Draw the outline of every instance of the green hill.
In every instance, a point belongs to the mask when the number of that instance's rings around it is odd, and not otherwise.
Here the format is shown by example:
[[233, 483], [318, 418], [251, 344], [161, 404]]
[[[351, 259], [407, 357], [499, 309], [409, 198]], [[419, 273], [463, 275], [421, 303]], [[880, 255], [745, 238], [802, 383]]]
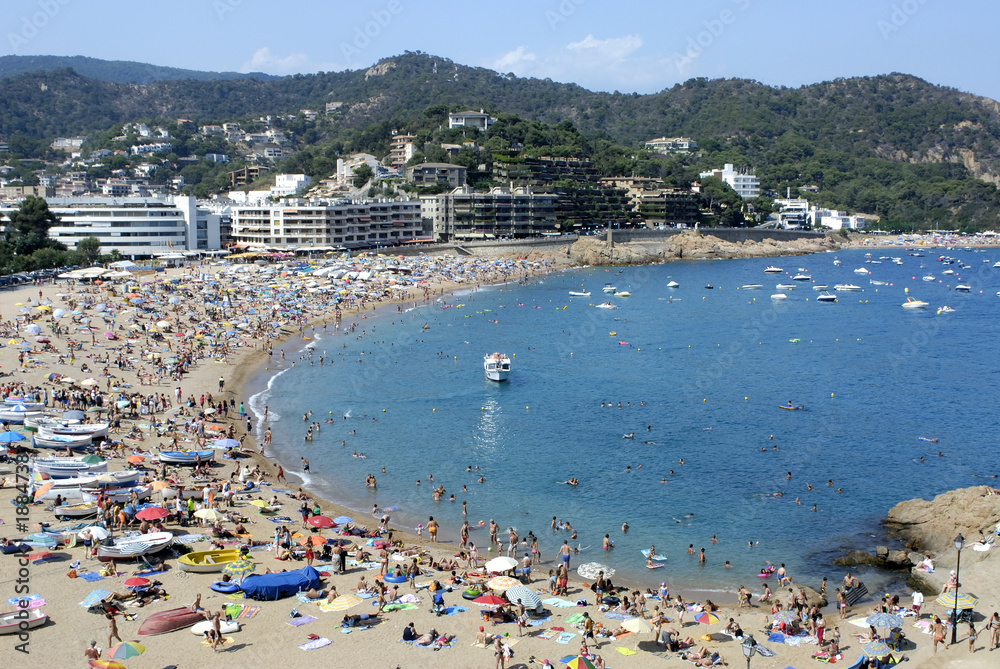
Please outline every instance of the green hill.
[[130, 61], [110, 61], [82, 56], [40, 56], [0, 56], [0, 79], [26, 73], [70, 68], [86, 77], [114, 83], [148, 84], [155, 81], [178, 80], [226, 80], [256, 78], [265, 80], [279, 78], [265, 73], [212, 72], [190, 70]]

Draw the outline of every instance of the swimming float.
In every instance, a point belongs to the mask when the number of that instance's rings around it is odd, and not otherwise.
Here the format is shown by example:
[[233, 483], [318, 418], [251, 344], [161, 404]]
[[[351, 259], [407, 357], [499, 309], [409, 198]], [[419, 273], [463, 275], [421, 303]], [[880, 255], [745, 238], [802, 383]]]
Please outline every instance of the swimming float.
[[237, 583], [221, 581], [218, 581], [213, 583], [210, 587], [211, 590], [222, 593], [234, 593], [239, 591], [240, 587]]
[[383, 575], [383, 580], [390, 583], [403, 583], [407, 580], [406, 576], [396, 576], [391, 574]]

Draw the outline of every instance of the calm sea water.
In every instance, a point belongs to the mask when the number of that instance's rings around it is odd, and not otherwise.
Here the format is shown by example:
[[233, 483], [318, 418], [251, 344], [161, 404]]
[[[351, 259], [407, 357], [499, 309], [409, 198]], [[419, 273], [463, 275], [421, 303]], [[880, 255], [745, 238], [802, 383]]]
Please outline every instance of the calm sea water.
[[[808, 582], [842, 575], [829, 561], [847, 548], [875, 548], [881, 519], [895, 502], [979, 483], [1000, 470], [1000, 455], [993, 439], [1000, 373], [990, 360], [997, 344], [1000, 270], [991, 268], [1000, 252], [942, 251], [971, 266], [941, 265], [934, 250], [917, 259], [901, 251], [872, 251], [872, 257], [901, 256], [904, 264], [867, 263], [863, 251], [777, 259], [679, 262], [661, 266], [620, 269], [588, 268], [553, 274], [532, 285], [490, 288], [359, 321], [354, 334], [316, 331], [314, 341], [287, 347], [284, 363], [276, 358], [256, 382], [270, 385], [250, 402], [258, 413], [268, 404], [277, 456], [296, 473], [302, 456], [312, 463], [308, 484], [325, 497], [358, 510], [357, 519], [366, 520], [372, 506], [395, 507], [394, 524], [412, 529], [432, 515], [443, 525], [442, 537], [456, 544], [465, 500], [472, 525], [491, 520], [539, 536], [543, 558], [550, 559], [569, 532], [549, 530], [552, 517], [571, 522], [582, 550], [572, 563], [599, 560], [637, 582], [706, 589], [762, 586], [754, 576], [769, 560]], [[481, 357], [495, 350], [515, 356], [509, 383], [485, 381]], [[859, 284], [864, 292], [840, 294], [838, 304], [817, 303], [813, 284]], [[779, 303], [769, 297], [800, 268], [812, 275]], [[668, 558], [665, 569], [647, 570], [639, 550], [653, 545]], [[323, 424], [319, 436], [307, 444], [305, 410]], [[906, 291], [932, 305], [922, 310], [902, 309]], [[601, 292], [607, 281], [632, 295], [616, 299]], [[472, 541], [485, 548], [488, 538], [485, 528], [473, 531]], [[959, 276], [973, 287], [969, 294], [954, 292]], [[441, 502], [431, 500], [432, 485], [447, 489]], [[805, 407], [800, 412], [779, 409], [787, 400]], [[600, 550], [605, 533], [616, 543], [612, 551]], [[763, 274], [771, 263], [784, 268], [785, 275]], [[378, 479], [377, 491], [364, 487], [369, 472]], [[706, 550], [704, 566], [686, 550]], [[590, 298], [569, 297], [569, 290], [588, 290]], [[581, 479], [578, 488], [561, 484], [572, 476]], [[762, 290], [740, 290], [744, 284], [764, 284]], [[616, 310], [594, 308], [609, 298]], [[928, 272], [944, 282], [921, 280]], [[947, 304], [955, 313], [937, 314]]]

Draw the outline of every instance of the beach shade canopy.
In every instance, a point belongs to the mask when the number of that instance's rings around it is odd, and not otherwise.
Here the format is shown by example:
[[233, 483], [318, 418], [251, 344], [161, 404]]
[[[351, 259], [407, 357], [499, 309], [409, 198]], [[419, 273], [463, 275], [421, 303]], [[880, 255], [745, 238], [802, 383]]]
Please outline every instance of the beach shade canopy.
[[518, 585], [507, 589], [505, 593], [506, 600], [516, 604], [518, 600], [528, 609], [535, 609], [541, 606], [541, 600], [537, 593], [530, 589], [522, 585]]
[[577, 569], [577, 573], [582, 577], [588, 579], [596, 579], [599, 573], [603, 571], [604, 572], [604, 576], [609, 578], [614, 575], [615, 571], [614, 569], [597, 562], [591, 562], [580, 565]]
[[[957, 595], [957, 608], [965, 610], [974, 608], [978, 603], [978, 599], [967, 594], [963, 593]], [[935, 600], [937, 603], [950, 609], [956, 608], [955, 598], [957, 593], [953, 591], [942, 594]]]
[[25, 440], [27, 437], [19, 432], [13, 431], [5, 431], [0, 433], [0, 443], [7, 443], [7, 444]]
[[477, 604], [489, 607], [496, 607], [507, 603], [504, 599], [493, 595], [483, 595], [471, 601]]
[[213, 521], [220, 520], [225, 517], [215, 509], [207, 508], [195, 511], [194, 516], [205, 520]]
[[353, 518], [345, 516], [340, 516], [333, 519], [334, 523], [339, 524], [344, 524], [353, 522]]
[[306, 523], [315, 528], [326, 528], [328, 529], [334, 527], [336, 524], [333, 519], [322, 515], [317, 515], [309, 518]]
[[240, 441], [233, 439], [224, 438], [220, 439], [213, 440], [213, 444], [216, 448], [223, 449], [236, 448], [240, 446]]
[[97, 589], [88, 594], [80, 604], [83, 608], [88, 609], [96, 605], [109, 595], [111, 594], [107, 589]]
[[223, 574], [229, 575], [233, 578], [241, 579], [248, 574], [252, 573], [256, 568], [256, 564], [246, 559], [241, 559], [227, 565], [223, 570]]
[[351, 593], [339, 596], [330, 603], [326, 608], [333, 611], [342, 611], [361, 603], [363, 600], [359, 595]]
[[71, 410], [63, 413], [62, 418], [66, 420], [82, 420], [85, 418], [85, 414], [83, 411], [75, 410]]
[[871, 658], [874, 657], [879, 658], [890, 654], [890, 650], [887, 644], [883, 641], [871, 641], [860, 645], [862, 651], [866, 656]]
[[495, 591], [502, 592], [514, 587], [521, 585], [521, 582], [514, 578], [503, 576], [498, 577], [494, 577], [487, 582], [488, 587]]
[[144, 508], [137, 512], [135, 517], [141, 520], [151, 521], [165, 518], [170, 515], [167, 510], [160, 507], [152, 506]]
[[140, 587], [151, 584], [150, 580], [142, 577], [135, 577], [125, 580], [123, 584], [129, 587]]
[[47, 481], [40, 486], [34, 493], [34, 499], [37, 500], [41, 497], [45, 495], [53, 487], [54, 483], [53, 481]]
[[95, 669], [128, 669], [122, 664], [114, 660], [92, 660], [88, 662], [89, 666]]
[[720, 618], [717, 614], [710, 612], [702, 612], [694, 616], [695, 621], [705, 624], [712, 624], [720, 622]]
[[157, 480], [159, 481], [154, 481], [151, 485], [151, 490], [155, 492], [170, 487], [170, 483], [162, 480]]
[[145, 457], [140, 455], [132, 455], [127, 458], [127, 462], [133, 464], [137, 464], [141, 462], [145, 461]]
[[327, 540], [325, 538], [318, 535], [311, 535], [303, 537], [296, 542], [298, 545], [307, 546], [307, 545], [316, 546], [327, 544]]
[[109, 531], [103, 527], [94, 525], [83, 529], [78, 533], [78, 538], [85, 539], [84, 533], [89, 531], [89, 536], [96, 541], [102, 541], [110, 535]]
[[879, 612], [870, 616], [866, 619], [866, 623], [871, 626], [878, 628], [892, 629], [903, 625], [903, 618], [900, 616], [883, 612]]
[[595, 669], [595, 666], [592, 661], [587, 658], [581, 656], [577, 656], [569, 660], [566, 664], [569, 669]]
[[645, 633], [654, 631], [654, 626], [647, 620], [639, 617], [627, 620], [622, 623], [622, 627], [630, 632], [639, 633]]
[[88, 464], [98, 464], [105, 461], [104, 457], [94, 454], [89, 454], [91, 455], [84, 456], [81, 461]]
[[798, 616], [793, 612], [785, 610], [782, 610], [773, 615], [776, 622], [787, 624], [795, 620], [799, 620], [799, 616]]
[[485, 563], [485, 569], [489, 572], [504, 572], [516, 568], [517, 564], [517, 560], [506, 556], [501, 556], [494, 558]]

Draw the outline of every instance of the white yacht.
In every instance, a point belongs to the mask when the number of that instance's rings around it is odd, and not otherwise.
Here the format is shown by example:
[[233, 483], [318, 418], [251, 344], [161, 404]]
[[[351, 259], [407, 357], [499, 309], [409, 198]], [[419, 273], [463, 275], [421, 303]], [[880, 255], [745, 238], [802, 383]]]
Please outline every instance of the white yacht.
[[861, 287], [853, 284], [839, 284], [834, 287], [834, 291], [841, 292], [856, 292], [861, 290]]
[[828, 292], [824, 292], [817, 296], [817, 301], [824, 302], [837, 302], [837, 297], [833, 294]]
[[494, 353], [484, 357], [484, 367], [486, 376], [489, 380], [499, 382], [507, 380], [510, 371], [511, 363], [510, 359], [506, 354]]

